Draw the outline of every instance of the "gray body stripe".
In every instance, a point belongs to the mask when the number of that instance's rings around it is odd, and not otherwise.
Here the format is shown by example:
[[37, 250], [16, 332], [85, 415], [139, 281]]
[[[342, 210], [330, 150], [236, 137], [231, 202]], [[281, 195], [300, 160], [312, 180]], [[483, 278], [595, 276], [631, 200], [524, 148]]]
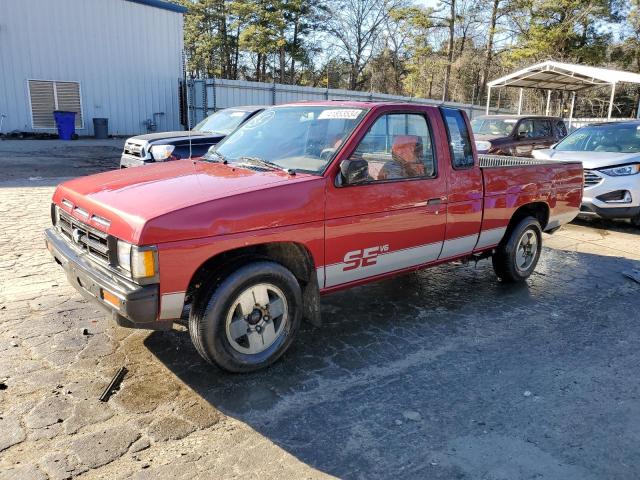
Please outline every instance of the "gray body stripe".
[[163, 294], [161, 297], [161, 302], [160, 319], [162, 320], [177, 319], [181, 317], [183, 308], [184, 306], [185, 292], [173, 292], [175, 293]]
[[579, 211], [573, 211], [571, 212], [557, 215], [553, 215], [550, 217], [545, 230], [549, 230], [553, 228], [558, 227], [564, 224], [571, 222], [579, 213]]
[[482, 230], [475, 249], [479, 249], [498, 244], [502, 239], [506, 231], [506, 227], [500, 227], [496, 228], [487, 230]]
[[319, 288], [323, 288], [324, 287], [325, 277], [325, 268], [326, 267], [322, 266], [316, 269], [317, 280]]
[[447, 258], [472, 252], [478, 239], [478, 234], [466, 236], [445, 240], [442, 251], [439, 258]]
[[442, 248], [442, 242], [436, 242], [436, 243], [419, 246], [377, 255], [377, 260], [375, 265], [363, 267], [359, 267], [355, 269], [344, 271], [346, 264], [343, 262], [325, 266], [326, 283], [325, 287], [330, 287], [370, 277], [437, 260]]

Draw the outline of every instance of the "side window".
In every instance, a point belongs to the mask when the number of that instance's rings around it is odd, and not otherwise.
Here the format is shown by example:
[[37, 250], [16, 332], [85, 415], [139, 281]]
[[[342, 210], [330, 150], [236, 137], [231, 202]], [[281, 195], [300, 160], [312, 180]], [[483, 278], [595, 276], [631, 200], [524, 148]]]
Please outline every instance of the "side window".
[[552, 137], [552, 129], [551, 124], [549, 120], [541, 119], [535, 119], [533, 123], [534, 123], [534, 138]]
[[563, 120], [558, 120], [556, 124], [556, 127], [558, 131], [559, 137], [560, 138], [566, 137], [568, 133], [566, 127], [566, 126]]
[[440, 108], [446, 125], [450, 151], [452, 159], [452, 164], [454, 169], [460, 169], [473, 167], [474, 163], [473, 152], [470, 138], [466, 123], [460, 110], [447, 108]]
[[418, 114], [387, 114], [379, 118], [371, 127], [350, 158], [352, 160], [365, 160], [368, 165], [368, 181], [376, 181], [435, 176], [435, 158], [433, 152], [431, 136], [425, 116]]
[[534, 129], [533, 120], [529, 119], [525, 119], [519, 123], [517, 133], [518, 137], [523, 138], [533, 138], [534, 134]]

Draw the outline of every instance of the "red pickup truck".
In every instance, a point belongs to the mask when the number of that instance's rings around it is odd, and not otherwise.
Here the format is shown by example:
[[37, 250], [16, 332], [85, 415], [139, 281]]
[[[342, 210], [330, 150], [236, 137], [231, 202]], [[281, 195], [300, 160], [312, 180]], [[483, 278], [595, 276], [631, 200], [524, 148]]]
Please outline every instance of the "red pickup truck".
[[495, 271], [503, 281], [522, 281], [532, 273], [541, 253], [541, 232], [551, 232], [576, 216], [582, 199], [583, 173], [581, 164], [500, 157], [477, 158], [468, 120], [463, 112], [448, 108], [397, 103], [329, 102], [287, 104], [270, 108], [251, 119], [200, 160], [184, 160], [137, 169], [113, 171], [61, 183], [54, 194], [51, 212], [53, 227], [46, 231], [46, 244], [58, 264], [63, 266], [72, 285], [87, 297], [104, 306], [121, 326], [165, 330], [188, 312], [188, 328], [195, 347], [204, 359], [232, 372], [251, 371], [275, 362], [291, 343], [303, 318], [317, 324], [320, 320], [320, 295], [448, 261], [492, 257]]

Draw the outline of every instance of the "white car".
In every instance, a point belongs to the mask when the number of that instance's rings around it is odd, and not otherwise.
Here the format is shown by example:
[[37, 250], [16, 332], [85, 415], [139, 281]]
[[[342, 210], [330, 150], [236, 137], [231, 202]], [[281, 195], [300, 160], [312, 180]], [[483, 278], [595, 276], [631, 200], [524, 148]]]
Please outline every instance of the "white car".
[[594, 215], [610, 219], [630, 219], [633, 225], [640, 227], [640, 121], [628, 121], [624, 122], [613, 122], [589, 125], [575, 131], [550, 149], [533, 150], [533, 157], [539, 159], [564, 161], [569, 160], [582, 161], [584, 169], [584, 190], [581, 214]]

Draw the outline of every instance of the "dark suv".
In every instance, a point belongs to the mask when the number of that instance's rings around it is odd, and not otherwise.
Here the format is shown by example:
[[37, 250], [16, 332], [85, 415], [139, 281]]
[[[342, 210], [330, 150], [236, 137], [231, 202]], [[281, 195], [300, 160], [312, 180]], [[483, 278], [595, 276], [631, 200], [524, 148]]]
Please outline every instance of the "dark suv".
[[567, 135], [567, 130], [562, 118], [542, 116], [522, 116], [489, 115], [477, 117], [471, 122], [478, 153], [530, 157], [532, 150], [545, 148], [549, 148]]
[[126, 140], [120, 162], [120, 168], [126, 168], [142, 166], [151, 163], [190, 158], [198, 158], [204, 155], [210, 147], [218, 143], [236, 128], [266, 108], [265, 106], [240, 106], [223, 109], [207, 117], [199, 123], [190, 131], [178, 131], [153, 133], [131, 137]]

